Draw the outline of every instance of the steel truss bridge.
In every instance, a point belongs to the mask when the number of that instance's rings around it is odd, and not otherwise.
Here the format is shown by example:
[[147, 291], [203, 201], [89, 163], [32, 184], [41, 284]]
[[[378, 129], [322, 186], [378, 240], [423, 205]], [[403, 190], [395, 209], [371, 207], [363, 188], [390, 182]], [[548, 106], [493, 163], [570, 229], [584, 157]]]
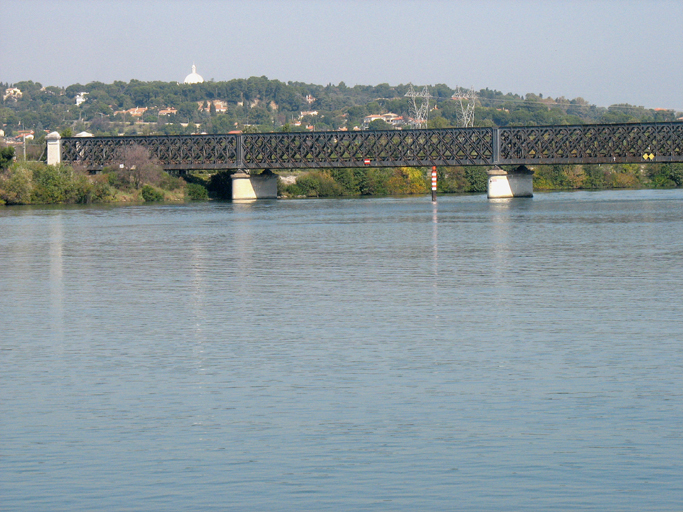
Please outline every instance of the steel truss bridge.
[[594, 163], [683, 162], [683, 123], [635, 123], [629, 124], [488, 128], [458, 128], [390, 131], [317, 132], [168, 136], [145, 136], [66, 138], [61, 139], [61, 162], [78, 164], [93, 172], [118, 162], [126, 148], [142, 146], [168, 171], [180, 171], [210, 169], [217, 170], [287, 169], [420, 166], [583, 164]]

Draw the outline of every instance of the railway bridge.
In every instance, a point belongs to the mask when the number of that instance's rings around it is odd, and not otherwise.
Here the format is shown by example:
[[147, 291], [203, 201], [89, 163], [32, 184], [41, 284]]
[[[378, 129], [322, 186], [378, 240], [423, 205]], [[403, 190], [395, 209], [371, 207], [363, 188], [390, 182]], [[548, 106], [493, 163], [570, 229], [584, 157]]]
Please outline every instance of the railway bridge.
[[[78, 164], [93, 172], [115, 163], [124, 149], [136, 146], [144, 147], [167, 171], [185, 172], [192, 170], [236, 170], [233, 180], [243, 180], [254, 188], [259, 176], [250, 176], [250, 171], [257, 170], [417, 166], [489, 166], [489, 197], [532, 196], [531, 174], [526, 165], [610, 163], [648, 163], [683, 162], [683, 123], [662, 123], [594, 124], [565, 126], [457, 128], [383, 131], [354, 131], [158, 136], [78, 137], [61, 138], [55, 131], [48, 136], [48, 163]], [[502, 171], [500, 165], [517, 166], [516, 171]], [[272, 190], [272, 183], [262, 190]], [[259, 191], [252, 192], [259, 198]]]

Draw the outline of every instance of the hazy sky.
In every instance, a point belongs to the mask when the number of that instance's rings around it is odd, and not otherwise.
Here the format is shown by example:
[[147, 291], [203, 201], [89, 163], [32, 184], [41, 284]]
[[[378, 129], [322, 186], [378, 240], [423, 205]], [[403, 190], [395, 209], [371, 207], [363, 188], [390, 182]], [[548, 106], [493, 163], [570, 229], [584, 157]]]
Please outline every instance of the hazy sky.
[[582, 97], [601, 106], [624, 102], [649, 107], [674, 108], [683, 112], [683, 0], [524, 1], [370, 0], [27, 0], [0, 0], [3, 23], [0, 32], [0, 81], [14, 83], [25, 79], [47, 85], [138, 80], [182, 81], [194, 62], [205, 81], [264, 76], [285, 81], [358, 84], [401, 83], [462, 85], [524, 94], [530, 92], [549, 96]]

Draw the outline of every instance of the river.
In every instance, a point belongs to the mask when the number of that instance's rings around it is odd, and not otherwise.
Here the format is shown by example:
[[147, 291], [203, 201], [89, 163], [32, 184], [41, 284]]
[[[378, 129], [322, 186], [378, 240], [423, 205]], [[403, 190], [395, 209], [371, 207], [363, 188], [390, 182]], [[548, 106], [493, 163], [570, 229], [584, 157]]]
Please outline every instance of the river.
[[170, 510], [299, 511], [575, 510], [680, 511], [683, 488], [683, 190], [539, 193], [532, 199], [487, 201], [482, 195], [441, 197], [435, 206], [426, 197], [80, 207], [0, 207], [0, 511]]

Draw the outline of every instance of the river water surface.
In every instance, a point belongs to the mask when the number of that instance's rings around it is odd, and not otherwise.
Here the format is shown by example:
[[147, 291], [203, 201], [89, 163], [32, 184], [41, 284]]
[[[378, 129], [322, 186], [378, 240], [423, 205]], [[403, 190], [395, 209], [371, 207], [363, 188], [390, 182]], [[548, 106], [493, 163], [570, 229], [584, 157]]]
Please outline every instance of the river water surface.
[[432, 510], [682, 510], [683, 498], [683, 190], [537, 194], [533, 199], [488, 201], [482, 196], [440, 197], [436, 206], [426, 198], [274, 201], [151, 206], [0, 208], [0, 511], [165, 510], [304, 511], [335, 510], [427, 511]]

